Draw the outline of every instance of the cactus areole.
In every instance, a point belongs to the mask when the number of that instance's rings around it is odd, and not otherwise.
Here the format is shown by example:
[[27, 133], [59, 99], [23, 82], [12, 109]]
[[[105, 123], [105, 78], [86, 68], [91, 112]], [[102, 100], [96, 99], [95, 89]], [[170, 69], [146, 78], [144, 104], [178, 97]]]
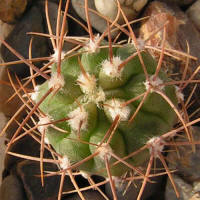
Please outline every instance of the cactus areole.
[[[83, 48], [73, 56], [63, 59], [61, 63], [61, 74], [57, 75], [57, 67], [55, 63], [51, 69], [51, 79], [39, 86], [33, 95], [35, 103], [39, 102], [46, 92], [53, 87], [53, 92], [41, 103], [39, 107], [44, 116], [40, 118], [37, 129], [45, 134], [45, 141], [52, 145], [56, 152], [68, 161], [66, 166], [62, 164], [62, 168], [66, 168], [69, 166], [84, 161], [75, 169], [91, 174], [95, 174], [107, 177], [106, 162], [109, 164], [112, 176], [122, 176], [128, 169], [124, 163], [120, 163], [113, 165], [117, 157], [122, 158], [137, 150], [147, 143], [150, 139], [161, 135], [171, 129], [176, 121], [176, 114], [169, 104], [156, 90], [160, 91], [177, 107], [177, 99], [175, 86], [165, 83], [171, 81], [164, 72], [160, 71], [157, 77], [154, 76], [156, 70], [157, 64], [148, 52], [143, 51], [141, 54], [144, 65], [140, 61], [133, 44], [129, 44], [118, 47], [112, 47], [113, 55], [110, 60], [109, 48], [100, 48], [94, 52], [87, 51], [87, 48]], [[125, 161], [131, 165], [136, 166], [141, 165], [144, 161], [148, 159], [150, 151], [146, 150], [138, 153]], [[126, 59], [134, 54], [133, 59]], [[147, 69], [145, 75], [143, 66]]]

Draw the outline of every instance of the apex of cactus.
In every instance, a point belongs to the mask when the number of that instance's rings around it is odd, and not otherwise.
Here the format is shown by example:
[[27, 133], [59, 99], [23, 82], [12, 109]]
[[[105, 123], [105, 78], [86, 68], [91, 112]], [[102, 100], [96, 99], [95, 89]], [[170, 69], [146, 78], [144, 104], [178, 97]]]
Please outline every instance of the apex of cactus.
[[88, 129], [87, 128], [88, 118], [88, 114], [83, 107], [79, 107], [69, 113], [68, 116], [70, 119], [69, 118], [68, 122], [70, 126], [73, 131], [84, 130]]

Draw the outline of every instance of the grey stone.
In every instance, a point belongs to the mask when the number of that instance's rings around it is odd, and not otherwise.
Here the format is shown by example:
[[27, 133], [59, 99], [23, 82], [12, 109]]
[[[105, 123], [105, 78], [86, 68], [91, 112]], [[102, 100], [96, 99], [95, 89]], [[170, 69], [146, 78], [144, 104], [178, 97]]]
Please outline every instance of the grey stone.
[[200, 195], [200, 181], [197, 181], [193, 183], [193, 189], [195, 193], [199, 193]]
[[[116, 184], [116, 192], [118, 200], [136, 200], [140, 191], [143, 181], [143, 179], [139, 180], [133, 180], [131, 184], [130, 183], [125, 181], [121, 183]], [[164, 193], [164, 188], [165, 188], [164, 184], [165, 176], [156, 176], [150, 178], [151, 182], [147, 182], [145, 188], [141, 197], [141, 200], [147, 199], [152, 197], [154, 199], [158, 199], [159, 196], [159, 200], [163, 199]], [[108, 183], [105, 185], [105, 189], [106, 193], [111, 200], [113, 197], [110, 185], [110, 183]], [[155, 163], [156, 168], [160, 169], [164, 167], [163, 166], [161, 162], [157, 159], [156, 159], [154, 165]], [[148, 162], [144, 162], [142, 169], [146, 169]], [[152, 174], [154, 173], [152, 169], [151, 175]], [[128, 188], [127, 190], [127, 186], [128, 184]]]
[[[56, 35], [57, 20], [58, 8], [58, 4], [50, 1], [48, 3], [48, 9], [49, 19], [53, 35]], [[68, 51], [72, 49], [75, 45], [73, 43], [65, 41], [63, 45], [63, 51]], [[46, 19], [46, 15], [44, 11], [45, 11], [45, 2], [43, 1], [39, 1], [38, 4], [41, 10], [42, 16], [43, 14], [43, 19]], [[45, 25], [44, 27], [44, 31], [45, 33], [49, 33], [47, 22], [47, 20], [44, 20]], [[61, 14], [60, 23], [60, 29], [58, 30], [61, 30], [61, 28], [63, 20], [63, 13]], [[65, 30], [65, 36], [68, 31], [68, 22], [66, 21]], [[52, 50], [52, 46], [53, 47], [50, 39], [48, 39], [49, 46], [50, 46]], [[73, 25], [72, 28], [74, 28], [74, 26], [80, 26], [77, 24], [75, 25]], [[65, 3], [64, 1], [62, 5], [65, 5]]]
[[[40, 32], [38, 33], [44, 32], [43, 23], [43, 19], [40, 10], [37, 6], [32, 6], [32, 7], [21, 20], [21, 21], [18, 22], [13, 30], [8, 36], [5, 41], [19, 53], [23, 56], [23, 57], [28, 58], [30, 40], [32, 36], [31, 35], [27, 35], [27, 32]], [[43, 37], [35, 36], [34, 36], [32, 48], [32, 57], [34, 58], [47, 56], [48, 54], [48, 50], [47, 39]], [[22, 63], [22, 64], [8, 66], [10, 67], [8, 68], [15, 72], [18, 76], [24, 77], [28, 75], [29, 73], [29, 67], [25, 65], [27, 64]], [[3, 45], [1, 47], [1, 52], [3, 60], [6, 62], [18, 60], [18, 58], [12, 53]], [[41, 66], [41, 63], [37, 63], [38, 66]]]
[[[89, 12], [89, 16], [90, 18], [91, 24], [97, 31], [102, 32], [106, 30], [107, 26], [107, 21], [102, 18], [98, 16], [98, 15], [91, 12]], [[80, 0], [72, 0], [72, 5], [77, 14], [83, 19], [86, 20], [84, 5], [84, 1]], [[89, 9], [95, 10], [96, 12], [96, 8], [93, 0], [88, 0], [88, 5]]]
[[[22, 162], [20, 162], [17, 166], [17, 173], [18, 175], [21, 179], [23, 183], [24, 188], [27, 195], [28, 199], [35, 200], [45, 200], [49, 199], [56, 200], [57, 198], [60, 185], [60, 175], [56, 175], [47, 177], [44, 178], [44, 184], [43, 188], [41, 184], [40, 173], [40, 164], [41, 163], [32, 161], [26, 160]], [[64, 182], [63, 191], [67, 191], [74, 190], [73, 184], [71, 182], [69, 176], [66, 176]], [[44, 163], [44, 171], [58, 171], [58, 167], [54, 164], [48, 163]]]
[[0, 19], [5, 22], [8, 23], [13, 23], [17, 21], [22, 15], [25, 11], [27, 7], [31, 0], [1, 0], [0, 3]]
[[26, 196], [25, 196], [22, 183], [19, 180], [15, 175], [9, 175], [4, 179], [2, 184], [0, 188], [0, 199], [3, 200], [26, 200]]
[[[192, 191], [193, 189], [191, 185], [187, 183], [182, 179], [178, 176], [174, 175], [172, 176], [178, 190], [179, 194], [180, 195], [179, 200], [189, 200], [192, 195], [193, 195], [193, 191]], [[169, 179], [168, 179], [166, 188], [165, 197], [166, 200], [177, 200], [178, 198], [175, 193], [174, 188], [173, 188], [171, 183]]]
[[[195, 152], [192, 151], [191, 145], [182, 145], [177, 147], [177, 152], [178, 150], [179, 154], [178, 156], [176, 151], [174, 151], [169, 153], [167, 157], [168, 161], [169, 161], [169, 165], [172, 170], [177, 170], [177, 174], [181, 176], [186, 182], [191, 183], [192, 183], [200, 179], [200, 145], [198, 144], [199, 145], [195, 145]], [[199, 141], [200, 139], [200, 127], [192, 127], [192, 130], [194, 141]], [[187, 140], [179, 139], [177, 137], [176, 141], [185, 141]]]
[[[117, 196], [118, 200], [136, 200], [137, 198], [141, 187], [142, 181], [133, 181], [130, 185], [125, 193], [124, 192], [126, 188], [127, 184], [128, 183], [120, 185], [120, 188], [116, 189]], [[142, 200], [145, 199], [150, 198], [150, 197], [155, 195], [155, 193], [159, 194], [160, 198], [164, 193], [162, 189], [161, 190], [163, 178], [163, 176], [160, 176], [158, 177], [150, 179], [154, 182], [152, 183], [147, 183], [144, 190], [141, 198]], [[113, 197], [110, 186], [109, 182], [105, 187], [106, 189], [106, 193], [111, 200]]]
[[197, 0], [195, 3], [190, 6], [186, 13], [187, 13], [187, 14], [191, 21], [192, 21], [199, 31], [200, 31], [200, 13], [199, 15], [200, 11], [200, 0]]
[[[0, 112], [2, 112], [9, 118], [13, 116], [15, 112], [19, 109], [22, 104], [22, 101], [17, 97], [19, 96], [15, 96], [15, 98], [5, 104], [5, 103], [9, 98], [9, 97], [13, 95], [14, 91], [14, 90], [10, 85], [0, 84], [0, 94], [2, 94], [0, 100]], [[10, 82], [9, 80], [7, 71], [5, 67], [0, 67], [0, 81], [9, 83]], [[13, 81], [16, 83], [14, 80], [16, 79], [11, 75]], [[21, 114], [20, 116], [22, 116]], [[19, 117], [18, 118], [19, 120]]]
[[[104, 16], [112, 20], [114, 20], [117, 14], [117, 9], [114, 5], [116, 5], [116, 3], [112, 4], [113, 6], [109, 6], [113, 2], [112, 0], [111, 2], [105, 1], [102, 5], [101, 2], [100, 1], [88, 0], [89, 14], [90, 21], [93, 28], [94, 28], [101, 33], [103, 33], [107, 28], [107, 22], [102, 16]], [[121, 3], [121, 7], [126, 15], [126, 16], [130, 21], [134, 19], [138, 15], [141, 10], [146, 4], [149, 0], [133, 0], [132, 3], [131, 1], [120, 2]], [[72, 0], [72, 5], [75, 10], [80, 17], [86, 21], [86, 18], [84, 5], [84, 1], [80, 0]], [[118, 20], [118, 24], [122, 24], [125, 22], [121, 14]], [[113, 38], [118, 32], [117, 30], [113, 32], [112, 33]], [[101, 16], [93, 12], [99, 13], [97, 11], [97, 10], [98, 10]], [[106, 5], [107, 2], [109, 3], [107, 7]], [[91, 11], [89, 10], [93, 10], [94, 12]], [[126, 2], [128, 2], [127, 6]], [[131, 5], [130, 6], [130, 2], [131, 2]]]
[[[174, 174], [172, 176], [175, 183], [180, 196], [179, 199], [180, 200], [200, 200], [200, 183], [199, 181], [195, 182], [192, 184], [190, 184], [185, 181], [180, 177]], [[166, 187], [165, 198], [165, 200], [177, 200], [177, 197], [171, 183], [169, 179], [168, 179]]]
[[[9, 151], [17, 153], [24, 155], [28, 155], [27, 154], [35, 157], [39, 157], [40, 153], [40, 144], [34, 140], [33, 139], [31, 136], [25, 136], [16, 142], [12, 144], [9, 150]], [[16, 165], [22, 161], [24, 160], [24, 159], [7, 154], [5, 157], [4, 164], [6, 170], [10, 171], [14, 168], [16, 168]], [[10, 134], [6, 136], [12, 138], [13, 131], [12, 133], [8, 133], [6, 134]], [[16, 132], [16, 129], [15, 130]]]
[[[49, 19], [51, 26], [53, 34], [56, 35], [56, 30], [58, 9], [58, 4], [50, 1], [48, 1], [48, 11]], [[39, 1], [38, 0], [37, 5], [39, 5], [40, 10], [43, 17], [44, 20], [45, 18], [44, 22], [46, 26], [44, 26], [45, 32], [48, 33], [48, 29], [46, 20], [45, 7], [45, 1]], [[62, 21], [62, 18], [61, 19]]]
[[[173, 175], [173, 179], [180, 195], [180, 200], [199, 200], [200, 198], [199, 196], [200, 188], [200, 146], [198, 143], [196, 146], [195, 144], [195, 151], [192, 151], [191, 145], [178, 146], [176, 147], [176, 151], [172, 151], [168, 154], [167, 159], [169, 162], [169, 166], [171, 170], [176, 170], [176, 171]], [[169, 179], [168, 179], [166, 187], [166, 192], [165, 194], [166, 200], [173, 200], [177, 199], [176, 195], [172, 186]], [[199, 141], [200, 139], [200, 127], [195, 126], [197, 127], [192, 127], [192, 132], [194, 141]], [[175, 142], [183, 142], [188, 140], [181, 138], [177, 138]], [[178, 155], [177, 153], [178, 150]]]

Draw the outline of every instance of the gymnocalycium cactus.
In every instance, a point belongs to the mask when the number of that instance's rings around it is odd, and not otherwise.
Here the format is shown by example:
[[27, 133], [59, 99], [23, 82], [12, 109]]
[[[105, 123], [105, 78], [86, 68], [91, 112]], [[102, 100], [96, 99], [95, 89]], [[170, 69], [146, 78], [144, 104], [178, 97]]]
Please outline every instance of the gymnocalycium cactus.
[[[17, 122], [19, 126], [8, 144], [8, 149], [16, 141], [29, 133], [41, 145], [39, 158], [29, 156], [28, 158], [40, 162], [41, 182], [44, 186], [44, 174], [50, 175], [43, 169], [43, 161], [57, 164], [59, 170], [50, 174], [61, 175], [61, 181], [58, 196], [58, 200], [62, 198], [65, 175], [69, 175], [76, 190], [68, 192], [78, 192], [81, 199], [85, 199], [80, 192], [89, 189], [97, 189], [105, 198], [106, 189], [102, 192], [100, 186], [109, 182], [112, 190], [113, 199], [117, 199], [116, 188], [126, 193], [125, 187], [117, 188], [123, 181], [129, 186], [132, 181], [136, 179], [142, 180], [142, 185], [137, 199], [140, 199], [146, 185], [150, 178], [160, 175], [160, 173], [152, 173], [152, 169], [154, 158], [159, 158], [169, 177], [178, 197], [178, 192], [162, 152], [165, 145], [175, 145], [170, 140], [184, 129], [187, 134], [189, 145], [193, 144], [189, 133], [189, 118], [186, 111], [188, 102], [185, 107], [182, 94], [178, 92], [183, 90], [188, 83], [192, 82], [193, 75], [189, 81], [183, 76], [181, 81], [177, 82], [170, 79], [161, 66], [164, 54], [170, 55], [164, 48], [166, 23], [161, 30], [163, 34], [161, 49], [160, 59], [158, 64], [148, 52], [148, 46], [140, 39], [136, 40], [135, 36], [119, 4], [119, 10], [127, 26], [128, 30], [121, 26], [107, 19], [108, 29], [99, 37], [93, 35], [87, 8], [87, 0], [84, 0], [87, 18], [88, 31], [90, 37], [72, 37], [65, 36], [65, 28], [68, 4], [71, 1], [67, 1], [61, 30], [56, 32], [54, 37], [51, 28], [49, 28], [50, 35], [45, 35], [51, 39], [55, 53], [40, 70], [32, 64], [32, 59], [25, 60], [14, 51], [13, 52], [34, 71], [28, 80], [23, 84], [18, 80], [20, 88], [16, 88], [15, 84], [11, 82], [14, 89], [24, 104], [11, 119], [8, 124], [16, 121], [16, 117], [21, 110], [28, 108], [28, 114], [22, 122]], [[87, 179], [91, 187], [78, 187], [74, 177], [80, 174]], [[112, 32], [116, 27], [127, 36], [125, 42], [118, 40], [117, 36], [111, 39]], [[70, 41], [79, 44], [72, 50], [62, 53], [64, 40]], [[106, 178], [98, 185], [91, 179], [91, 175], [99, 175]], [[41, 85], [35, 86], [35, 76], [42, 76], [47, 80]], [[48, 150], [52, 155], [51, 159], [45, 160], [44, 149]], [[26, 158], [28, 156], [7, 151], [10, 155]], [[32, 80], [34, 92], [25, 88]], [[29, 118], [36, 126], [29, 125]], [[109, 42], [101, 41], [108, 36]], [[182, 104], [178, 110], [178, 99]], [[50, 77], [49, 70], [45, 71], [50, 65], [51, 75]], [[12, 50], [6, 42], [1, 42]], [[23, 89], [24, 97], [19, 93]], [[175, 86], [180, 84], [180, 90]], [[177, 121], [177, 127], [172, 129]], [[58, 16], [58, 27], [60, 22]], [[4, 133], [8, 126], [2, 131]], [[146, 160], [148, 164], [143, 165]], [[60, 9], [62, 4], [60, 0]]]
[[[164, 85], [170, 80], [165, 73], [161, 71], [156, 75], [156, 70], [157, 64], [147, 51], [141, 53], [145, 68], [142, 65], [133, 44], [127, 44], [113, 47], [111, 57], [109, 46], [103, 45], [93, 51], [87, 47], [81, 49], [72, 56], [64, 58], [61, 63], [61, 71], [60, 76], [57, 72], [56, 65], [52, 66], [51, 73], [51, 78], [43, 84], [37, 87], [36, 91], [31, 95], [33, 99], [37, 104], [50, 88], [54, 91], [44, 99], [39, 107], [43, 114], [39, 119], [38, 128], [41, 133], [45, 135], [45, 141], [53, 146], [53, 147], [63, 158], [60, 164], [61, 168], [65, 169], [85, 159], [90, 158], [86, 161], [78, 164], [76, 168], [89, 174], [96, 174], [107, 177], [106, 165], [105, 158], [111, 167], [111, 172], [112, 176], [121, 176], [128, 171], [128, 167], [122, 163], [112, 166], [117, 158], [122, 158], [137, 150], [153, 138], [169, 131], [173, 126], [176, 120], [176, 113], [166, 100], [157, 92], [160, 91], [176, 106], [178, 101], [176, 94], [176, 88], [172, 85]], [[141, 165], [149, 156], [149, 152], [146, 150], [126, 160], [130, 165], [137, 166]]]

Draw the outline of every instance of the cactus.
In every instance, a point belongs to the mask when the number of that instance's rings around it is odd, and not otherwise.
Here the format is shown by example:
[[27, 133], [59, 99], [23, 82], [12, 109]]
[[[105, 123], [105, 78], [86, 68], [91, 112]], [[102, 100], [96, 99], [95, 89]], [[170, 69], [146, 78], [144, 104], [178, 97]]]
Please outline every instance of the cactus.
[[[124, 61], [136, 52], [133, 44], [128, 44], [113, 48], [113, 56], [110, 60], [109, 53], [109, 47], [101, 48], [101, 47], [94, 52], [90, 52], [83, 48], [79, 50], [79, 54], [68, 58], [64, 58], [61, 63], [61, 72], [58, 76], [56, 65], [52, 66], [51, 77], [48, 81], [37, 87], [37, 92], [32, 94], [34, 102], [38, 103], [47, 91], [51, 88], [55, 91], [47, 97], [39, 106], [44, 116], [40, 117], [39, 128], [41, 134], [44, 130], [46, 141], [53, 146], [57, 153], [68, 159], [70, 166], [96, 153], [97, 155], [77, 167], [77, 169], [85, 171], [90, 174], [97, 174], [103, 176], [107, 176], [104, 158], [106, 155], [111, 166], [116, 160], [112, 155], [114, 154], [121, 158], [142, 147], [150, 138], [158, 136], [170, 130], [176, 121], [176, 115], [174, 111], [170, 106], [153, 88], [160, 90], [172, 101], [174, 105], [177, 105], [176, 88], [170, 85], [165, 86], [165, 83], [170, 81], [166, 74], [160, 71], [157, 77], [154, 74], [156, 70], [156, 62], [146, 51], [142, 52], [142, 57], [149, 77], [149, 81], [146, 80], [144, 72], [138, 56], [137, 55], [127, 62]], [[149, 156], [148, 152], [144, 151], [136, 157], [130, 158], [127, 162], [137, 166], [141, 165]], [[111, 168], [112, 176], [122, 176], [128, 169], [123, 164], [119, 164]], [[142, 94], [146, 94], [144, 102], [134, 119], [131, 119], [143, 99]], [[54, 123], [54, 127], [45, 124], [51, 123], [51, 121], [58, 121], [64, 119], [62, 122]], [[137, 97], [132, 103], [128, 101]]]
[[[183, 95], [170, 77], [162, 68], [162, 62], [164, 51], [164, 46], [158, 63], [145, 48], [144, 42], [136, 38], [122, 11], [122, 16], [127, 24], [129, 32], [122, 27], [117, 26], [121, 31], [128, 35], [132, 42], [128, 40], [123, 44], [111, 41], [110, 25], [106, 31], [100, 36], [93, 36], [86, 8], [88, 27], [90, 38], [78, 38], [77, 42], [81, 43], [80, 47], [68, 52], [62, 52], [64, 37], [64, 21], [60, 33], [55, 40], [50, 36], [55, 52], [51, 58], [50, 76], [44, 72], [44, 68], [38, 69], [16, 54], [20, 59], [29, 64], [30, 68], [36, 71], [23, 86], [19, 80], [20, 90], [12, 83], [18, 95], [23, 99], [19, 91], [23, 90], [28, 100], [23, 104], [29, 108], [29, 113], [19, 126], [10, 142], [8, 147], [23, 135], [18, 135], [32, 116], [35, 126], [25, 131], [24, 136], [34, 130], [41, 138], [41, 155], [37, 160], [41, 162], [41, 179], [43, 185], [43, 156], [44, 148], [48, 149], [53, 155], [54, 162], [58, 165], [59, 171], [62, 175], [58, 200], [62, 195], [62, 178], [68, 173], [80, 197], [84, 198], [73, 178], [73, 172], [78, 171], [85, 178], [91, 182], [91, 175], [103, 176], [110, 183], [114, 199], [118, 198], [115, 190], [120, 188], [120, 182], [127, 176], [127, 180], [131, 180], [133, 171], [143, 182], [138, 198], [139, 200], [149, 177], [154, 157], [160, 159], [178, 195], [178, 193], [162, 153], [167, 140], [172, 138], [176, 133], [184, 129], [189, 139], [188, 144], [193, 142], [186, 121], [187, 116], [180, 114], [178, 103], [184, 104]], [[35, 86], [34, 79], [38, 74], [47, 79], [43, 84]], [[24, 87], [29, 81], [33, 81], [34, 91], [28, 93]], [[181, 122], [182, 128], [172, 129], [177, 122]], [[146, 172], [140, 167], [149, 160]], [[63, 19], [66, 19], [68, 0]], [[8, 152], [12, 155], [24, 157], [22, 155]], [[102, 39], [107, 33], [108, 41]], [[93, 182], [92, 188], [98, 188]], [[9, 123], [16, 119], [13, 117]], [[10, 49], [9, 45], [2, 41]], [[6, 131], [7, 125], [2, 133]], [[87, 0], [85, 5], [87, 9]]]

